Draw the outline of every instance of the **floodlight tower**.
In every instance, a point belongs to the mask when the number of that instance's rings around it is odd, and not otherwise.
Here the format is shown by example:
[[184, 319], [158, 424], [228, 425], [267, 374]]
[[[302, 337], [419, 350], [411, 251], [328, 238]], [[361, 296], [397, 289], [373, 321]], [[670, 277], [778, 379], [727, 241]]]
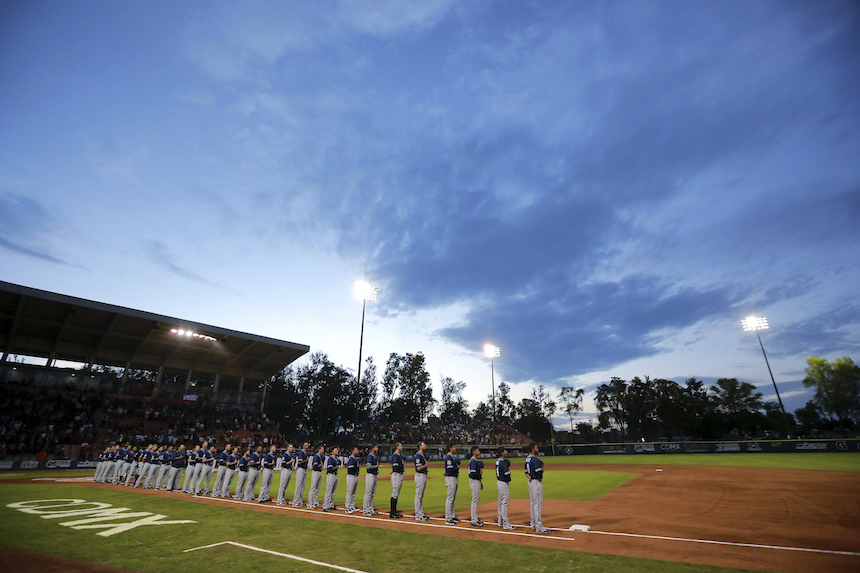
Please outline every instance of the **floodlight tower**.
[[785, 409], [776, 384], [759, 332], [761, 330], [768, 329], [769, 327], [766, 317], [759, 317], [751, 316], [742, 320], [743, 331], [755, 331], [765, 360], [780, 407], [783, 419], [787, 437], [790, 437], [790, 429]]
[[494, 358], [500, 356], [500, 348], [490, 344], [484, 346], [484, 355], [491, 360], [491, 376], [492, 390], [493, 406], [492, 404], [493, 412], [493, 422], [497, 421], [496, 408], [496, 402], [494, 380]]
[[354, 427], [353, 431], [357, 431], [358, 419], [358, 412], [359, 392], [361, 375], [363, 342], [363, 337], [365, 318], [366, 303], [368, 299], [375, 303], [377, 296], [378, 289], [363, 279], [354, 283], [353, 292], [355, 297], [363, 301], [362, 310], [361, 329], [357, 378], [355, 394], [355, 412]]

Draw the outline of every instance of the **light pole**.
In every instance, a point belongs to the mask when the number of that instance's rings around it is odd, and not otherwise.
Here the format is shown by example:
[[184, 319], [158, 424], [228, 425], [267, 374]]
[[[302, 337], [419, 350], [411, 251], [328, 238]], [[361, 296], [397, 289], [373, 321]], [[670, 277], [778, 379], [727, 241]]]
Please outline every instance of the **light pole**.
[[363, 301], [362, 310], [361, 329], [357, 378], [354, 400], [355, 412], [354, 426], [353, 431], [357, 432], [358, 420], [359, 396], [362, 361], [363, 339], [366, 303], [368, 299], [374, 302], [377, 300], [377, 295], [378, 289], [364, 280], [359, 280], [354, 283], [353, 291], [355, 297]]
[[742, 320], [743, 331], [755, 331], [767, 366], [780, 407], [786, 432], [787, 438], [790, 438], [790, 429], [785, 409], [778, 390], [764, 347], [760, 336], [759, 331], [769, 328], [766, 317], [758, 317], [752, 316]]
[[493, 421], [495, 422], [497, 418], [496, 413], [496, 402], [494, 382], [494, 358], [500, 356], [500, 348], [490, 344], [484, 346], [484, 355], [491, 360], [491, 372], [493, 412]]

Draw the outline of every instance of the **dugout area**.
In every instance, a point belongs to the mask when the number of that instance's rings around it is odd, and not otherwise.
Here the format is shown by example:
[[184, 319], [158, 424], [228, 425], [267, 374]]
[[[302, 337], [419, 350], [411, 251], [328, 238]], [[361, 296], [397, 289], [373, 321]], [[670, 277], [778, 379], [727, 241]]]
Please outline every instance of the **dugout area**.
[[[281, 556], [291, 555], [363, 571], [424, 571], [443, 562], [471, 571], [611, 571], [650, 570], [658, 571], [747, 570], [792, 572], [860, 571], [860, 491], [857, 471], [823, 471], [767, 468], [630, 465], [572, 465], [547, 460], [547, 494], [544, 505], [544, 525], [557, 529], [549, 536], [538, 536], [521, 527], [508, 536], [496, 527], [473, 528], [465, 521], [455, 528], [435, 519], [426, 526], [407, 519], [396, 522], [382, 515], [372, 518], [215, 499], [97, 484], [62, 471], [38, 475], [7, 475], [0, 479], [0, 529], [4, 545], [139, 571], [170, 571], [204, 560], [208, 569], [243, 571], [320, 571], [333, 569]], [[29, 499], [84, 499], [164, 516], [165, 520], [190, 520], [196, 523], [139, 528], [107, 537], [98, 537], [95, 529], [70, 529], [53, 520], [15, 510], [7, 505]], [[551, 490], [588, 482], [574, 477], [594, 472], [632, 474], [592, 500], [571, 491], [562, 499]], [[495, 491], [487, 487], [482, 493], [479, 514], [489, 524], [495, 517]], [[528, 522], [528, 502], [515, 493], [510, 510], [511, 522], [521, 525]], [[401, 511], [410, 515], [412, 490], [408, 474], [400, 502]], [[468, 488], [461, 483], [457, 506], [460, 517], [468, 516]], [[439, 517], [435, 490], [429, 490], [425, 505], [428, 515]], [[376, 507], [386, 507], [391, 485], [380, 481]], [[572, 523], [590, 524], [591, 532], [566, 531]], [[341, 482], [336, 503], [342, 508], [345, 487]], [[219, 544], [227, 540], [253, 547]], [[434, 465], [431, 476], [442, 472]]]

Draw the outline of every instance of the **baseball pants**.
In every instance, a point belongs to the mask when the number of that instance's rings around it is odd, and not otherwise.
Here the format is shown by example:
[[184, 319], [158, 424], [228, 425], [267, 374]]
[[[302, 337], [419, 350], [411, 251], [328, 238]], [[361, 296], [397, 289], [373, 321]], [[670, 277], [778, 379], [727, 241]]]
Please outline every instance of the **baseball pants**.
[[373, 515], [374, 511], [373, 503], [377, 485], [377, 474], [366, 474], [365, 479], [365, 493], [363, 503], [363, 511], [364, 515]]
[[216, 491], [215, 494], [223, 498], [229, 498], [229, 493], [230, 487], [236, 470], [225, 467], [226, 468], [222, 468], [224, 472], [224, 476], [222, 482], [222, 486], [220, 491]]
[[346, 486], [345, 509], [346, 511], [351, 513], [356, 511], [355, 500], [359, 479], [357, 475], [346, 474]]
[[138, 461], [132, 461], [124, 483], [125, 486], [128, 486], [134, 483], [134, 478], [135, 472], [138, 467]]
[[528, 486], [530, 502], [530, 513], [531, 527], [536, 530], [542, 528], [542, 519], [541, 515], [542, 511], [543, 495], [542, 481], [533, 479], [528, 482]]
[[403, 474], [399, 473], [392, 473], [391, 475], [392, 493], [391, 497], [398, 500], [400, 491], [402, 487], [403, 479]]
[[213, 484], [211, 493], [212, 497], [216, 497], [220, 496], [223, 488], [223, 482], [225, 478], [226, 470], [226, 466], [220, 466], [216, 468], [216, 478], [214, 484]]
[[293, 507], [300, 507], [305, 504], [303, 502], [305, 482], [307, 470], [303, 468], [296, 469], [296, 479], [293, 502]]
[[113, 463], [113, 467], [109, 474], [110, 477], [108, 479], [109, 482], [114, 483], [118, 480], [121, 469], [124, 462], [118, 460]]
[[200, 465], [196, 463], [193, 465], [189, 465], [186, 469], [183, 483], [182, 488], [183, 493], [189, 492], [193, 492], [194, 484], [197, 478], [197, 472], [199, 471]]
[[501, 481], [497, 480], [498, 502], [498, 517], [497, 524], [503, 527], [509, 525], [508, 516], [508, 509], [510, 497], [510, 486], [509, 482]]
[[100, 473], [103, 469], [105, 461], [99, 461], [96, 466], [94, 474], [93, 481], [98, 482], [99, 480]]
[[194, 492], [197, 495], [207, 495], [209, 491], [210, 479], [214, 469], [215, 468], [207, 463], [200, 468]]
[[414, 506], [415, 518], [418, 519], [424, 517], [425, 515], [423, 511], [423, 499], [427, 481], [427, 475], [423, 473], [416, 473], [414, 477], [415, 493]]
[[151, 463], [143, 463], [140, 469], [138, 477], [134, 485], [135, 488], [139, 487], [145, 484], [146, 476], [150, 472], [152, 465]]
[[166, 486], [166, 477], [169, 473], [170, 466], [166, 464], [162, 464], [159, 469], [159, 470], [155, 485], [156, 489], [164, 489]]
[[308, 497], [308, 507], [312, 509], [319, 507], [319, 492], [322, 480], [322, 471], [312, 471], [311, 476], [310, 487]]
[[249, 469], [248, 474], [247, 481], [244, 489], [243, 496], [244, 501], [254, 501], [254, 491], [260, 474], [260, 470], [256, 469]]
[[151, 463], [147, 473], [147, 475], [143, 483], [143, 487], [146, 489], [150, 488], [153, 481], [153, 477], [157, 474], [160, 468], [160, 464]]
[[479, 522], [477, 509], [479, 500], [479, 497], [483, 481], [469, 478], [469, 484], [471, 492], [471, 522], [475, 523]]
[[447, 521], [455, 517], [454, 505], [458, 487], [458, 478], [455, 476], [445, 476], [445, 481], [447, 493], [446, 498], [446, 506], [445, 515]]
[[262, 470], [262, 474], [261, 485], [258, 501], [266, 501], [271, 500], [270, 492], [273, 479], [273, 470], [268, 468]]
[[334, 498], [338, 483], [338, 477], [336, 473], [328, 473], [326, 476], [326, 489], [324, 497], [323, 509], [335, 509]]
[[236, 486], [234, 494], [234, 498], [238, 500], [244, 499], [244, 488], [246, 484], [248, 475], [248, 470], [237, 470], [238, 474]]
[[180, 486], [180, 482], [181, 472], [182, 468], [172, 467], [169, 470], [167, 482], [166, 491], [172, 491]]
[[282, 469], [280, 471], [280, 476], [277, 500], [277, 504], [282, 506], [287, 504], [286, 499], [286, 490], [290, 483], [293, 471], [291, 468]]
[[121, 484], [123, 479], [128, 475], [130, 471], [132, 466], [132, 462], [123, 462], [121, 469], [120, 475], [118, 477], [117, 484]]

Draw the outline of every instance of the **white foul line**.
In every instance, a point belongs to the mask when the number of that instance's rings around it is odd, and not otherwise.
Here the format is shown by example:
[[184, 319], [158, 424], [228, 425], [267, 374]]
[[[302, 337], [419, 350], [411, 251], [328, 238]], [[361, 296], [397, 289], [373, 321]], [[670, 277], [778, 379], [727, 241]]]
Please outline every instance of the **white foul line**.
[[818, 553], [853, 556], [860, 556], [858, 552], [809, 548], [770, 545], [723, 541], [662, 536], [628, 533], [597, 531], [592, 530], [588, 532], [592, 534], [609, 535], [675, 541], [733, 546], [767, 549]]
[[223, 541], [221, 542], [185, 550], [182, 552], [187, 552], [214, 547], [227, 544], [251, 550], [300, 561], [320, 566], [327, 567], [350, 573], [366, 573], [362, 571], [332, 564], [318, 561], [293, 555], [274, 551], [231, 541]]

